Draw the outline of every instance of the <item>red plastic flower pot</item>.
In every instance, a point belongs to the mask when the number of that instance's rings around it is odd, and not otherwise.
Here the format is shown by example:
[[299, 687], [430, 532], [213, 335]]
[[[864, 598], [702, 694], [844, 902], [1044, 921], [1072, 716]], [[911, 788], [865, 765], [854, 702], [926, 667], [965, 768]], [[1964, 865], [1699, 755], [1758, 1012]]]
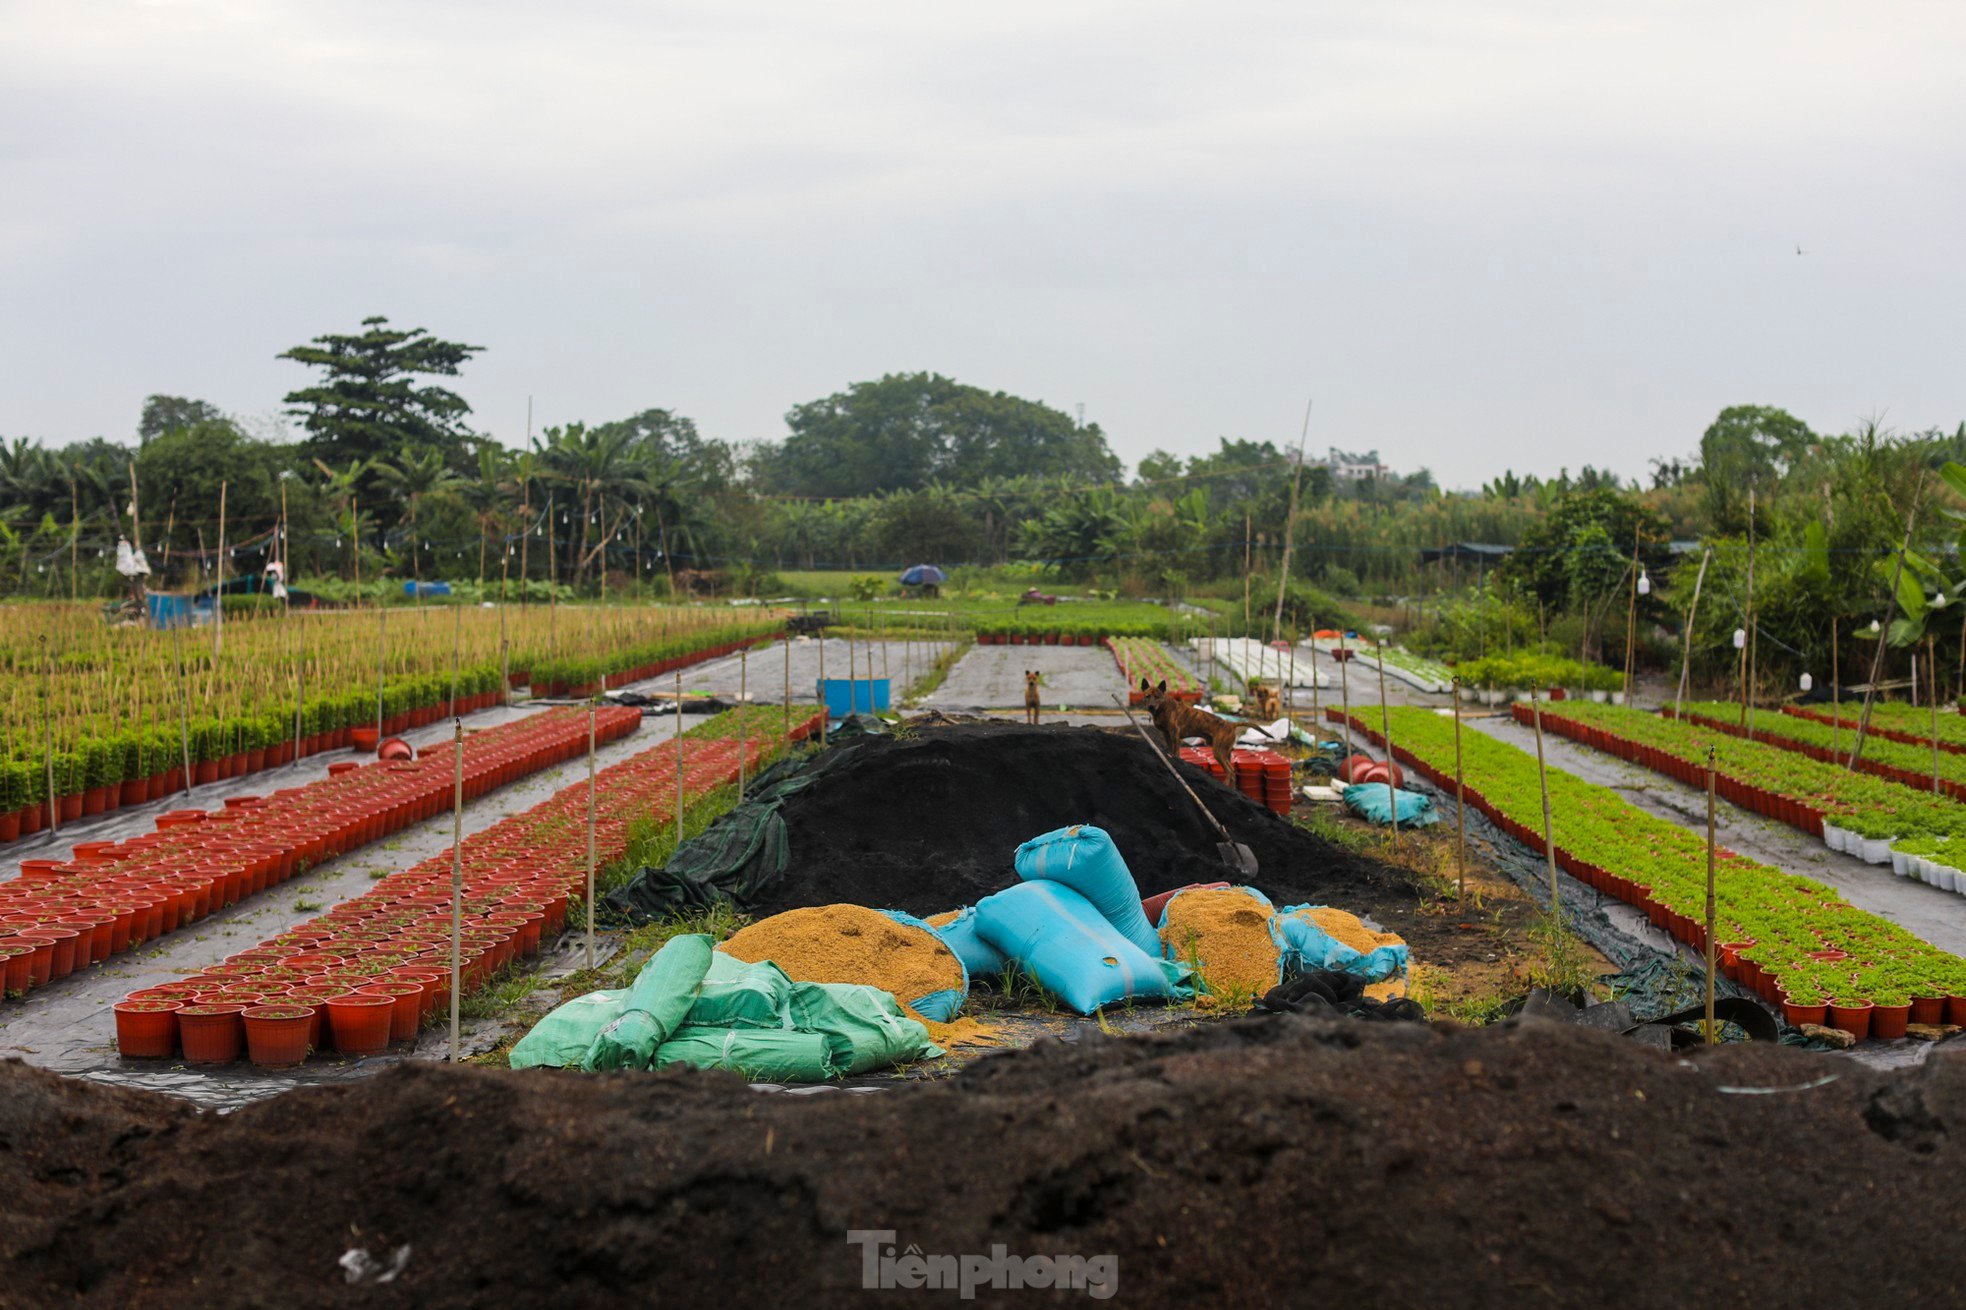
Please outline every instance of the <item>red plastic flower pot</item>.
[[1870, 1001], [1845, 1002], [1832, 999], [1828, 1007], [1830, 1025], [1849, 1033], [1860, 1041], [1869, 1036], [1872, 1005]]
[[180, 1039], [186, 1062], [193, 1064], [219, 1064], [237, 1062], [243, 1046], [244, 1035], [241, 1017], [246, 1007], [239, 1004], [203, 1003], [181, 1008], [176, 1012]]
[[1914, 995], [1910, 1002], [1909, 1022], [1924, 1025], [1937, 1025], [1944, 1022], [1945, 1000], [1943, 996], [1931, 997]]
[[308, 1055], [314, 1020], [314, 1007], [307, 1005], [288, 1005], [272, 1004], [246, 1009], [243, 1017], [248, 1053], [253, 1065], [272, 1068], [293, 1067], [302, 1063]]
[[1782, 1009], [1785, 1020], [1791, 1025], [1798, 1027], [1804, 1024], [1821, 1025], [1825, 1023], [1827, 1008], [1825, 1004], [1802, 1005], [1791, 1002], [1785, 998], [1782, 1002]]
[[0, 943], [0, 989], [9, 995], [25, 993], [31, 984], [31, 977], [34, 949], [31, 944], [10, 941]]
[[175, 1000], [158, 998], [154, 999], [128, 999], [113, 1006], [119, 1052], [124, 1058], [169, 1058], [178, 1048], [179, 1034], [177, 1015], [183, 1004]]
[[1908, 1002], [1894, 1005], [1873, 1004], [1870, 1015], [1870, 1036], [1876, 1039], [1885, 1040], [1901, 1038], [1905, 1036], [1911, 1008]]
[[387, 1049], [396, 1001], [393, 996], [353, 992], [330, 998], [326, 1003], [329, 1029], [336, 1049], [346, 1054], [366, 1055], [379, 1053]]
[[393, 1006], [389, 1039], [394, 1042], [414, 1039], [423, 1009], [424, 983], [398, 978], [365, 985], [357, 989], [358, 994], [386, 996], [391, 999]]

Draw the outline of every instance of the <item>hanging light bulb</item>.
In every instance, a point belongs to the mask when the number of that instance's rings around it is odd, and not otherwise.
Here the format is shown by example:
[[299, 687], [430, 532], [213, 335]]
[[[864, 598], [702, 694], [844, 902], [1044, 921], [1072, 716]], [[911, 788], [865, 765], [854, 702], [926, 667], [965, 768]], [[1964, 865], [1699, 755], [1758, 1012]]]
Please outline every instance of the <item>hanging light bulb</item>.
[[1813, 690], [1813, 678], [1809, 672], [1805, 671], [1800, 675], [1799, 682], [1799, 687], [1802, 692], [1807, 693]]
[[1642, 569], [1636, 584], [1637, 595], [1648, 596], [1652, 589], [1648, 574]]
[[1874, 619], [1868, 626], [1866, 631], [1875, 636], [1881, 631], [1881, 624], [1879, 620]]
[[1948, 603], [1948, 598], [1943, 591], [1935, 592], [1930, 602], [1930, 607], [1936, 609], [1944, 609]]
[[1733, 634], [1733, 645], [1736, 650], [1744, 649], [1747, 643], [1747, 632], [1743, 629], [1737, 628]]

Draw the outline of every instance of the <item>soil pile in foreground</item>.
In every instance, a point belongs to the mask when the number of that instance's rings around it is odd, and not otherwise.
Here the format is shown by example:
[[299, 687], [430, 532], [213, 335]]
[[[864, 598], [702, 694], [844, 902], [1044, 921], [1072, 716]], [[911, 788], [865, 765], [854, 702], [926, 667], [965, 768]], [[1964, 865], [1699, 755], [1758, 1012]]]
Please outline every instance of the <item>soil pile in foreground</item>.
[[[848, 1230], [889, 1230], [928, 1254], [1115, 1255], [1120, 1305], [1304, 1304], [1613, 1305], [1956, 1305], [1966, 1279], [1957, 1205], [1966, 1156], [1966, 1056], [1939, 1052], [1920, 1070], [1885, 1075], [1838, 1058], [1777, 1047], [1736, 1047], [1680, 1060], [1589, 1030], [1528, 1020], [1483, 1030], [1281, 1017], [1214, 1025], [1171, 1038], [1058, 1040], [980, 1060], [953, 1079], [875, 1094], [761, 1095], [724, 1073], [592, 1075], [401, 1066], [360, 1085], [302, 1090], [219, 1117], [164, 1098], [69, 1081], [17, 1064], [0, 1065], [0, 1244], [6, 1304], [117, 1306], [830, 1305], [860, 1302], [862, 1254]], [[386, 1259], [407, 1243], [407, 1265], [392, 1284], [347, 1288], [336, 1262], [353, 1246]], [[980, 1300], [1030, 1303], [1031, 1292], [984, 1292]]]
[[[1072, 823], [1097, 825], [1110, 833], [1145, 897], [1193, 882], [1237, 880], [1214, 853], [1219, 837], [1147, 744], [1132, 732], [1089, 727], [968, 724], [913, 730], [901, 736], [858, 742], [810, 788], [789, 798], [781, 810], [791, 850], [788, 871], [751, 909], [760, 914], [843, 901], [928, 915], [970, 903], [1014, 883], [1013, 853], [1022, 842]], [[1236, 838], [1251, 848], [1259, 863], [1255, 884], [1280, 905], [1310, 900], [1342, 900], [1347, 892], [1407, 885], [1406, 874], [1313, 836], [1185, 763], [1182, 776]]]

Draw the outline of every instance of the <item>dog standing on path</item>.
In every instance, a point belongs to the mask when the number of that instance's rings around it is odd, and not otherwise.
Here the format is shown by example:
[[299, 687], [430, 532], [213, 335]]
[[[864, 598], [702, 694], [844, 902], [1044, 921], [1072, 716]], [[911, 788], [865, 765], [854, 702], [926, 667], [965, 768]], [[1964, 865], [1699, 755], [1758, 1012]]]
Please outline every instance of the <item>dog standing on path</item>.
[[1245, 731], [1253, 730], [1266, 737], [1272, 736], [1256, 724], [1232, 723], [1168, 696], [1166, 680], [1153, 687], [1143, 678], [1141, 685], [1143, 704], [1156, 728], [1168, 742], [1170, 751], [1177, 753], [1184, 738], [1199, 738], [1206, 742], [1232, 788], [1237, 786], [1237, 776], [1232, 760], [1232, 751], [1239, 736]]
[[1034, 725], [1039, 724], [1041, 703], [1039, 687], [1040, 675], [1037, 671], [1026, 670], [1024, 674], [1025, 684], [1024, 705], [1027, 724]]

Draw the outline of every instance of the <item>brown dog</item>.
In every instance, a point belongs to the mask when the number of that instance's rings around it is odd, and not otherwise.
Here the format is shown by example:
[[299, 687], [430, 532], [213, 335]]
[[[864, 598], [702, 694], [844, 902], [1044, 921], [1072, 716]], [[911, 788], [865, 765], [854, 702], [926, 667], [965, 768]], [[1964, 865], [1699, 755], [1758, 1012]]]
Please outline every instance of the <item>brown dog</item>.
[[1143, 704], [1157, 729], [1168, 742], [1170, 750], [1177, 752], [1184, 738], [1199, 738], [1206, 742], [1214, 757], [1221, 766], [1231, 788], [1237, 786], [1237, 776], [1232, 760], [1232, 752], [1237, 738], [1246, 730], [1254, 730], [1266, 737], [1271, 735], [1258, 725], [1232, 723], [1169, 697], [1165, 680], [1152, 688], [1144, 678], [1141, 687], [1144, 697]]
[[1039, 715], [1041, 702], [1039, 688], [1040, 676], [1039, 672], [1026, 670], [1024, 674], [1025, 684], [1024, 704], [1027, 724], [1035, 725], [1039, 723]]

